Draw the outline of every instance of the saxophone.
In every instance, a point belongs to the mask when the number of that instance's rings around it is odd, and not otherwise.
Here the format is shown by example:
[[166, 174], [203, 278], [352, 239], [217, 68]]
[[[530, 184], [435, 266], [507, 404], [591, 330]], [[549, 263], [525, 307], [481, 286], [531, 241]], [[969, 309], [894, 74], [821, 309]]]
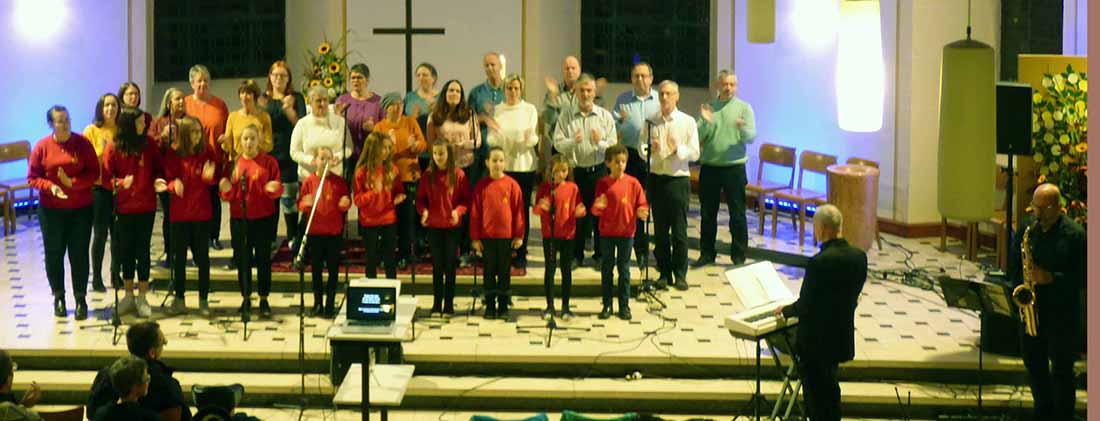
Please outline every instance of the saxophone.
[[1036, 295], [1034, 282], [1029, 275], [1034, 264], [1029, 239], [1032, 226], [1028, 226], [1025, 230], [1022, 243], [1021, 250], [1023, 279], [1023, 283], [1015, 288], [1012, 292], [1012, 297], [1019, 310], [1021, 320], [1024, 324], [1025, 328], [1025, 333], [1029, 336], [1033, 337], [1037, 336], [1037, 318], [1034, 305], [1036, 300]]

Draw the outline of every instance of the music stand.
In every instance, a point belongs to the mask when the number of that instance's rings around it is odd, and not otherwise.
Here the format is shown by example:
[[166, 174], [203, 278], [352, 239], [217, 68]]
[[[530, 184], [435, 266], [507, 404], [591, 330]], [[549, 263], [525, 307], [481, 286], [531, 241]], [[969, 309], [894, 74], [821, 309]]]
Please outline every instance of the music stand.
[[971, 310], [978, 314], [979, 322], [978, 357], [978, 420], [983, 419], [982, 381], [984, 368], [982, 343], [984, 339], [984, 327], [981, 322], [982, 313], [991, 312], [1011, 316], [1012, 314], [1007, 291], [1004, 287], [991, 283], [974, 280], [952, 278], [948, 276], [940, 276], [938, 279], [945, 303], [950, 307], [962, 310]]

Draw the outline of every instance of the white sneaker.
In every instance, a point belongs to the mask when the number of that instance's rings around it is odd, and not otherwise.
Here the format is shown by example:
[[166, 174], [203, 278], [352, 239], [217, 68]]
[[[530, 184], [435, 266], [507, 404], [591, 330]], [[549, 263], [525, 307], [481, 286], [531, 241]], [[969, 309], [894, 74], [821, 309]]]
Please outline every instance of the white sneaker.
[[133, 295], [127, 294], [124, 298], [120, 299], [118, 303], [118, 313], [120, 316], [133, 313], [136, 311], [135, 298]]
[[144, 296], [137, 296], [135, 300], [135, 303], [137, 310], [138, 317], [147, 318], [151, 316], [151, 308]]

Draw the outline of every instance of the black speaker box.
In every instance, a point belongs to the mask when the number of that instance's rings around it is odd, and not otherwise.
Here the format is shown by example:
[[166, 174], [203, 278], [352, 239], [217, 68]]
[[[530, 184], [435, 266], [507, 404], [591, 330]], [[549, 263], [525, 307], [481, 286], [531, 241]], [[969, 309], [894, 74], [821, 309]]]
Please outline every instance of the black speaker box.
[[1032, 89], [1028, 84], [1004, 82], [998, 82], [996, 95], [997, 101], [997, 154], [1018, 155], [1032, 155], [1031, 135]]

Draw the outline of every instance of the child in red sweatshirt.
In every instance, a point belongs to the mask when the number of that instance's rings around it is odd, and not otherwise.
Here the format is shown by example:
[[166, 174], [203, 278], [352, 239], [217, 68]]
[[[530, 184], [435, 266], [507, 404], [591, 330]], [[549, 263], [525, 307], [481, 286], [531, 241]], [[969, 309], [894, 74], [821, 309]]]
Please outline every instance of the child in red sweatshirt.
[[420, 180], [417, 192], [415, 205], [422, 225], [427, 229], [433, 269], [433, 305], [430, 313], [439, 313], [450, 315], [454, 313], [453, 301], [454, 297], [456, 272], [458, 262], [457, 255], [462, 217], [467, 210], [469, 184], [463, 171], [455, 165], [455, 157], [451, 146], [444, 138], [433, 142], [431, 149], [432, 159], [429, 167]]
[[577, 219], [586, 216], [586, 210], [581, 200], [578, 186], [572, 180], [571, 168], [566, 155], [558, 154], [551, 159], [551, 180], [540, 186], [536, 196], [536, 204], [534, 211], [541, 219], [545, 262], [544, 283], [547, 305], [542, 317], [547, 320], [551, 319], [554, 313], [553, 292], [553, 278], [560, 259], [562, 295], [561, 319], [568, 320], [573, 317], [569, 304], [571, 295], [573, 246]]
[[470, 212], [470, 236], [473, 249], [484, 256], [485, 319], [507, 318], [510, 301], [510, 274], [512, 250], [517, 249], [522, 245], [525, 231], [525, 209], [522, 191], [518, 183], [512, 178], [504, 173], [505, 163], [505, 155], [501, 146], [490, 147], [486, 162], [490, 177], [480, 180], [475, 187]]
[[396, 247], [397, 229], [397, 220], [396, 207], [406, 199], [404, 184], [399, 178], [397, 169], [392, 162], [393, 139], [381, 132], [374, 132], [369, 135], [364, 143], [364, 150], [357, 161], [354, 179], [354, 200], [359, 213], [360, 232], [364, 242], [366, 264], [365, 275], [369, 278], [376, 277], [378, 264], [381, 259], [384, 266], [385, 274], [388, 279], [396, 279], [397, 266], [394, 251]]
[[175, 295], [171, 309], [176, 314], [185, 312], [186, 257], [189, 248], [198, 270], [199, 296], [199, 310], [204, 316], [209, 315], [208, 297], [210, 264], [208, 243], [210, 236], [212, 209], [209, 197], [209, 187], [216, 184], [216, 159], [203, 140], [201, 123], [193, 117], [185, 117], [179, 120], [174, 147], [163, 148], [165, 155], [165, 183], [156, 185], [157, 192], [167, 192], [169, 197], [169, 208], [165, 215], [169, 217], [170, 245]]
[[[322, 315], [326, 318], [334, 318], [336, 313], [335, 306], [335, 297], [339, 274], [340, 254], [342, 247], [342, 235], [346, 213], [351, 205], [348, 186], [343, 178], [332, 171], [338, 162], [329, 148], [321, 147], [315, 152], [313, 165], [317, 170], [303, 181], [299, 193], [298, 206], [299, 212], [307, 218], [307, 242], [312, 260], [312, 282], [314, 297], [314, 304], [310, 314], [311, 318]], [[322, 308], [322, 277], [325, 266], [328, 270], [328, 280], [324, 290], [324, 299]], [[324, 174], [324, 184], [320, 185], [322, 176]], [[328, 162], [328, 172], [324, 173]]]
[[608, 148], [605, 153], [605, 162], [611, 173], [597, 183], [592, 213], [599, 217], [600, 245], [603, 249], [602, 272], [602, 286], [603, 308], [598, 317], [603, 320], [612, 316], [612, 288], [614, 269], [618, 268], [619, 277], [618, 290], [619, 311], [618, 316], [624, 320], [631, 320], [631, 313], [629, 307], [630, 272], [629, 271], [632, 242], [636, 226], [636, 219], [645, 220], [649, 212], [648, 205], [644, 191], [637, 179], [624, 173], [627, 160], [627, 149], [618, 143]]
[[256, 267], [260, 302], [260, 314], [266, 318], [271, 316], [271, 309], [267, 299], [271, 289], [271, 246], [275, 231], [272, 225], [276, 223], [277, 200], [281, 197], [284, 188], [280, 180], [280, 168], [276, 159], [259, 150], [259, 129], [251, 124], [242, 131], [242, 153], [236, 160], [229, 177], [223, 177], [219, 183], [220, 197], [231, 204], [231, 233], [235, 259], [239, 260], [237, 264], [238, 279], [243, 299], [240, 310], [244, 314], [251, 313], [251, 267]]
[[[120, 314], [136, 311], [139, 317], [151, 317], [151, 308], [145, 297], [148, 287], [150, 268], [150, 246], [156, 207], [155, 181], [163, 175], [162, 159], [155, 142], [146, 136], [144, 113], [138, 109], [127, 107], [121, 111], [118, 121], [119, 132], [115, 142], [108, 144], [103, 156], [104, 167], [114, 192], [115, 218], [113, 232], [115, 236], [112, 240], [112, 259], [117, 261], [125, 287], [125, 296], [119, 303]], [[138, 296], [133, 295], [135, 271], [138, 279]]]

